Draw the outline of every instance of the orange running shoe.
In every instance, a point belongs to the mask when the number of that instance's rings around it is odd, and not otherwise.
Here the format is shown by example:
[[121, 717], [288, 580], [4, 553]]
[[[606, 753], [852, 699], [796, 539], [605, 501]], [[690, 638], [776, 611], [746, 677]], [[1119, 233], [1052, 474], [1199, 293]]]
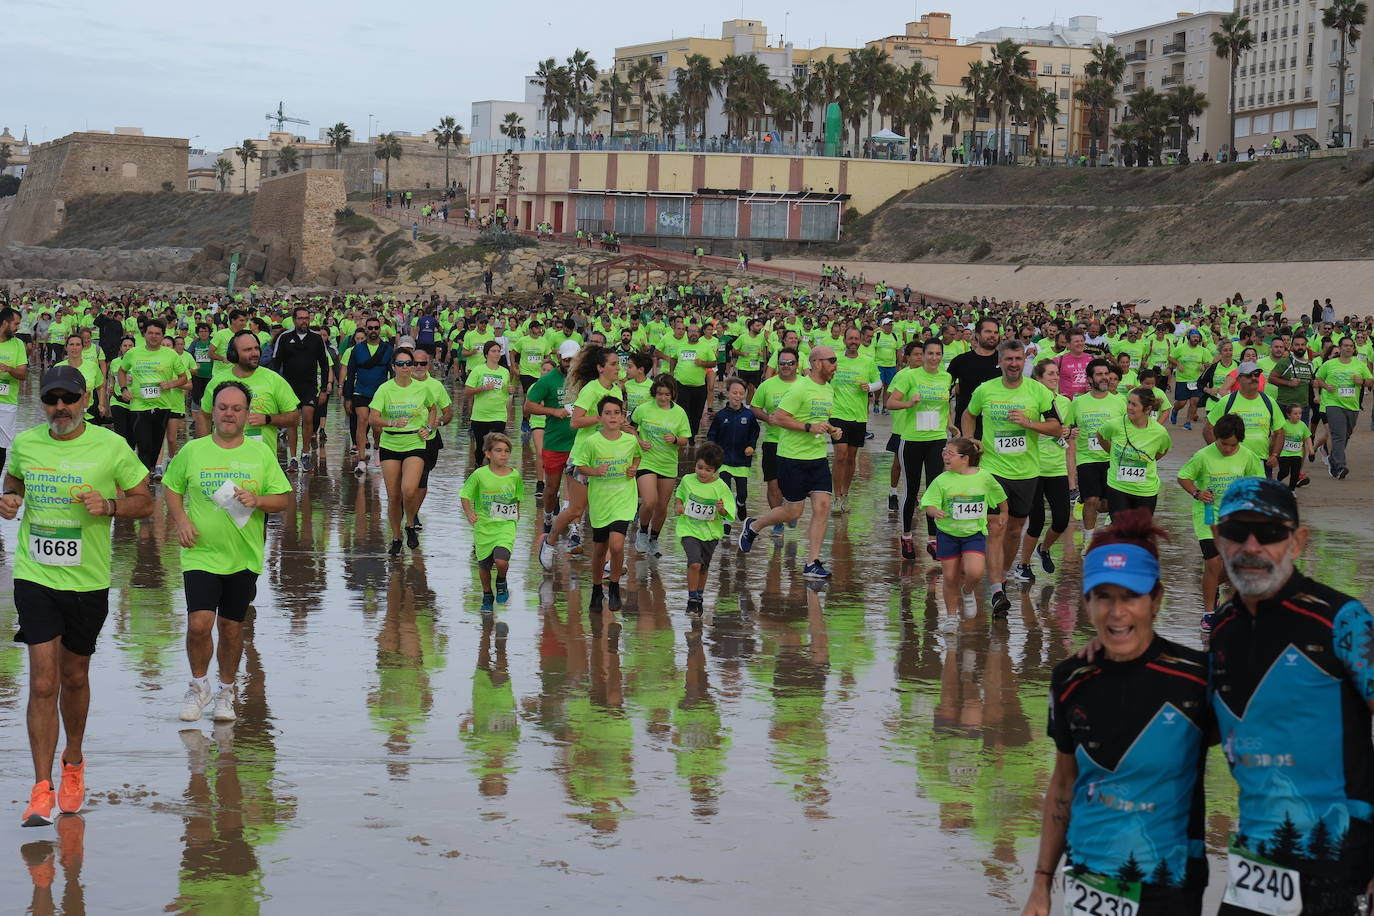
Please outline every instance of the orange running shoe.
[[55, 793], [49, 780], [45, 780], [35, 784], [32, 789], [29, 804], [23, 815], [22, 826], [27, 827], [49, 826], [53, 823], [53, 809], [55, 805]]
[[62, 759], [62, 775], [58, 795], [59, 810], [64, 814], [74, 814], [80, 812], [84, 804], [86, 792], [84, 773], [84, 756], [82, 762], [74, 766]]
[[59, 864], [65, 870], [79, 869], [84, 858], [84, 838], [85, 822], [81, 816], [69, 814], [56, 818], [55, 829], [58, 837], [59, 855]]

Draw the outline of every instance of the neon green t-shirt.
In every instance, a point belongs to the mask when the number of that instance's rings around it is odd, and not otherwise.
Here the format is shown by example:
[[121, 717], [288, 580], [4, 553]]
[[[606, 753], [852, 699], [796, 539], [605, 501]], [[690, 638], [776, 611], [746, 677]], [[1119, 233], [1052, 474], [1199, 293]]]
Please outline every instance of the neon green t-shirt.
[[237, 448], [225, 448], [210, 435], [189, 441], [170, 463], [163, 479], [164, 486], [183, 497], [183, 507], [198, 532], [195, 547], [181, 549], [182, 570], [198, 570], [222, 575], [247, 570], [260, 574], [263, 567], [266, 514], [256, 509], [241, 528], [212, 497], [226, 482], [264, 496], [291, 492], [291, 486], [278, 462], [274, 448], [261, 440], [246, 437]]
[[[674, 498], [683, 502], [683, 512], [676, 517], [675, 532], [679, 540], [689, 537], [706, 542], [718, 540], [723, 536], [724, 521], [734, 519], [735, 500], [731, 490], [718, 476], [709, 483], [703, 483], [695, 472], [683, 476], [676, 489]], [[723, 505], [723, 511], [718, 511], [717, 501]]]
[[929, 483], [919, 503], [922, 509], [933, 507], [944, 511], [945, 517], [936, 519], [937, 529], [954, 537], [966, 537], [976, 534], [987, 534], [987, 512], [1007, 499], [1005, 491], [991, 473], [980, 467], [967, 474], [945, 471]]
[[1320, 392], [1320, 405], [1324, 411], [1329, 407], [1336, 407], [1351, 410], [1359, 410], [1359, 395], [1363, 380], [1370, 377], [1369, 370], [1362, 360], [1353, 357], [1347, 364], [1336, 357], [1323, 363], [1315, 373], [1315, 377], [1335, 387], [1334, 393], [1323, 388]]
[[893, 431], [899, 434], [903, 441], [941, 441], [948, 437], [950, 394], [953, 382], [949, 373], [942, 371], [930, 373], [923, 366], [915, 368], [908, 367], [898, 371], [889, 387], [890, 392], [897, 393], [902, 400], [910, 400], [916, 395], [920, 395], [914, 407], [894, 411]]
[[[288, 382], [274, 371], [260, 366], [247, 377], [239, 378], [230, 372], [208, 384], [199, 407], [206, 413], [213, 413], [214, 395], [217, 385], [231, 379], [239, 381], [248, 387], [253, 397], [249, 411], [269, 415], [293, 412], [299, 407], [299, 400]], [[246, 426], [244, 431], [246, 436], [260, 438], [269, 427], [265, 425], [260, 427]]]
[[436, 404], [434, 392], [428, 384], [413, 382], [403, 387], [394, 379], [389, 379], [379, 386], [371, 401], [370, 409], [381, 413], [386, 422], [405, 420], [405, 426], [382, 429], [381, 448], [398, 452], [412, 452], [424, 450], [428, 442], [417, 434], [428, 421], [429, 407]]
[[123, 369], [129, 375], [130, 407], [131, 411], [146, 411], [164, 407], [162, 383], [174, 381], [181, 375], [181, 360], [170, 347], [150, 350], [145, 346], [138, 346], [123, 355]]
[[[771, 416], [795, 380], [786, 383], [781, 377], [775, 375], [763, 381], [757, 388], [749, 406], [761, 409], [766, 415]], [[779, 428], [770, 423], [766, 423], [762, 441], [777, 443], [781, 432]]]
[[642, 455], [641, 448], [635, 437], [623, 432], [616, 439], [608, 439], [602, 432], [597, 431], [577, 441], [568, 460], [575, 467], [606, 467], [606, 475], [588, 475], [588, 501], [591, 523], [594, 528], [601, 528], [617, 521], [629, 521], [634, 518], [638, 501], [638, 494], [634, 475], [626, 473]]
[[[25, 342], [16, 337], [12, 337], [7, 340], [0, 341], [0, 363], [15, 367], [22, 367], [27, 366], [27, 354]], [[20, 381], [8, 372], [0, 372], [0, 403], [7, 404], [18, 404]]]
[[1028, 421], [1039, 422], [1053, 409], [1053, 393], [1042, 384], [1023, 378], [1017, 387], [1008, 389], [1002, 377], [998, 377], [983, 383], [974, 390], [968, 409], [973, 416], [983, 418], [982, 440], [984, 447], [981, 468], [994, 475], [1008, 479], [1031, 479], [1039, 475], [1038, 433], [1011, 422], [1007, 418], [1011, 410], [1021, 409]]
[[505, 475], [497, 475], [488, 464], [469, 474], [460, 492], [460, 498], [468, 500], [477, 516], [473, 532], [478, 560], [486, 559], [497, 546], [513, 551], [521, 503], [524, 497], [524, 485], [520, 473], [509, 467]]
[[1090, 392], [1075, 397], [1071, 402], [1068, 417], [1064, 419], [1065, 423], [1076, 428], [1076, 460], [1078, 465], [1105, 462], [1109, 461], [1109, 455], [1097, 436], [1098, 431], [1105, 423], [1124, 417], [1126, 409], [1126, 396], [1108, 393], [1098, 399]]
[[1245, 425], [1246, 435], [1242, 445], [1265, 461], [1269, 457], [1270, 441], [1273, 431], [1282, 427], [1284, 421], [1279, 406], [1263, 392], [1251, 399], [1237, 393], [1217, 399], [1211, 404], [1207, 413], [1209, 422], [1214, 425], [1223, 415], [1230, 413], [1240, 416]]
[[688, 437], [690, 433], [689, 420], [683, 408], [675, 403], [665, 410], [658, 406], [657, 402], [652, 400], [639, 405], [631, 419], [641, 439], [649, 444], [646, 450], [641, 444], [642, 454], [641, 469], [652, 471], [662, 477], [676, 478], [678, 473], [680, 446], [664, 441], [664, 435], [671, 434], [680, 437]]
[[[795, 420], [801, 423], [827, 423], [832, 415], [834, 393], [831, 385], [817, 383], [808, 376], [800, 376], [790, 386], [779, 402], [777, 409], [786, 412]], [[797, 460], [812, 460], [827, 457], [827, 437], [822, 433], [809, 433], [804, 430], [779, 429], [777, 453], [779, 457]]]
[[1264, 466], [1259, 458], [1250, 450], [1240, 447], [1232, 457], [1223, 455], [1213, 442], [1194, 453], [1178, 472], [1178, 478], [1193, 481], [1200, 490], [1210, 490], [1215, 498], [1210, 504], [1194, 499], [1192, 507], [1193, 530], [1199, 540], [1211, 539], [1213, 535], [1211, 527], [1217, 520], [1216, 513], [1230, 484], [1239, 478], [1249, 476], [1260, 477], [1265, 476]]
[[110, 588], [110, 517], [89, 515], [78, 494], [93, 489], [108, 499], [141, 483], [149, 473], [121, 436], [106, 428], [85, 424], [80, 435], [68, 441], [53, 439], [46, 424], [18, 433], [10, 450], [8, 472], [24, 482], [24, 504], [13, 576], [58, 590], [82, 592]]
[[866, 386], [880, 381], [877, 366], [871, 357], [862, 354], [851, 358], [840, 352], [837, 360], [836, 371], [830, 383], [833, 391], [833, 417], [850, 422], [867, 422], [869, 392]]
[[470, 387], [479, 388], [488, 384], [498, 384], [496, 388], [475, 394], [472, 400], [471, 420], [477, 422], [504, 422], [507, 417], [508, 390], [510, 385], [510, 372], [504, 367], [499, 365], [494, 369], [484, 362], [480, 366], [470, 371], [465, 384]]
[[1135, 426], [1124, 416], [1105, 424], [1098, 432], [1110, 441], [1108, 485], [1123, 493], [1145, 497], [1158, 495], [1160, 488], [1157, 461], [1171, 446], [1170, 434], [1155, 419], [1148, 420], [1144, 430]]

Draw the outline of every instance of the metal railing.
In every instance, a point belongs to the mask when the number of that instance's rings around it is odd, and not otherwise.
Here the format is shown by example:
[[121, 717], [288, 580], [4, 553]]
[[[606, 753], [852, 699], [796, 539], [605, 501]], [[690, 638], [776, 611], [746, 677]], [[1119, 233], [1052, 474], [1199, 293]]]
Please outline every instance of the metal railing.
[[[594, 137], [527, 138], [522, 141], [475, 141], [470, 144], [469, 155], [540, 152], [547, 151], [612, 152], [673, 152], [825, 157], [824, 141], [814, 140], [795, 143], [789, 140], [745, 139], [721, 137], [696, 138], [672, 137], [671, 141], [655, 136], [638, 137], [618, 136], [598, 139]], [[907, 160], [908, 143], [887, 144], [879, 142], [873, 144], [878, 155], [870, 157], [879, 160], [920, 161], [940, 161], [919, 158], [919, 149], [912, 160]], [[851, 146], [843, 143], [835, 159], [852, 156]]]
[[1123, 59], [1127, 62], [1145, 61], [1147, 55], [1146, 50], [1142, 48], [1128, 52], [1123, 55]]
[[1165, 55], [1169, 55], [1181, 53], [1186, 53], [1186, 42], [1174, 41], [1176, 42], [1167, 43], [1163, 45], [1162, 52]]

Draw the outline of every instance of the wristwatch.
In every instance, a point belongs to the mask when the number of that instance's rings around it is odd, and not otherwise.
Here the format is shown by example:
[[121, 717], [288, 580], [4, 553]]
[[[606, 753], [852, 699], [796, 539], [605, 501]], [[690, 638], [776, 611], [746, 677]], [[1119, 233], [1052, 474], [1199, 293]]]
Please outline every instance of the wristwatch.
[[808, 422], [804, 424], [805, 432], [810, 433], [812, 428], [812, 423]]

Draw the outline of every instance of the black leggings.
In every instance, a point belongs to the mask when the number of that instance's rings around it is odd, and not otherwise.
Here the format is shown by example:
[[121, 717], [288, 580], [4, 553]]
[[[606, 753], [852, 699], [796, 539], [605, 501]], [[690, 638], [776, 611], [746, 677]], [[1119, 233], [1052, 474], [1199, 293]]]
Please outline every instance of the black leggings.
[[[912, 531], [914, 513], [919, 501], [918, 496], [922, 472], [924, 468], [927, 487], [943, 470], [942, 452], [946, 443], [944, 439], [920, 441], [903, 441], [901, 455], [906, 486], [902, 509], [902, 532]], [[934, 518], [926, 517], [928, 536], [934, 537], [937, 532]]]
[[164, 407], [141, 411], [132, 411], [132, 436], [139, 459], [149, 471], [153, 470], [162, 450], [170, 411]]
[[1281, 456], [1278, 460], [1278, 466], [1276, 479], [1281, 483], [1286, 477], [1290, 479], [1288, 485], [1290, 490], [1296, 489], [1298, 481], [1302, 473], [1303, 457], [1299, 456]]
[[720, 476], [723, 482], [734, 490], [736, 502], [736, 519], [743, 520], [746, 516], [746, 507], [748, 495], [748, 478], [744, 476], [737, 476], [723, 471]]
[[1109, 511], [1113, 514], [1130, 509], [1141, 508], [1148, 509], [1151, 515], [1156, 511], [1157, 495], [1147, 496], [1139, 496], [1123, 492], [1109, 485], [1107, 494]]
[[1025, 533], [1031, 537], [1038, 539], [1043, 531], [1045, 520], [1045, 501], [1049, 502], [1051, 513], [1051, 530], [1057, 534], [1061, 534], [1068, 528], [1070, 516], [1068, 476], [1040, 477]]
[[687, 415], [691, 437], [695, 439], [698, 433], [700, 424], [707, 398], [707, 389], [705, 385], [699, 386], [679, 386], [677, 402]]

